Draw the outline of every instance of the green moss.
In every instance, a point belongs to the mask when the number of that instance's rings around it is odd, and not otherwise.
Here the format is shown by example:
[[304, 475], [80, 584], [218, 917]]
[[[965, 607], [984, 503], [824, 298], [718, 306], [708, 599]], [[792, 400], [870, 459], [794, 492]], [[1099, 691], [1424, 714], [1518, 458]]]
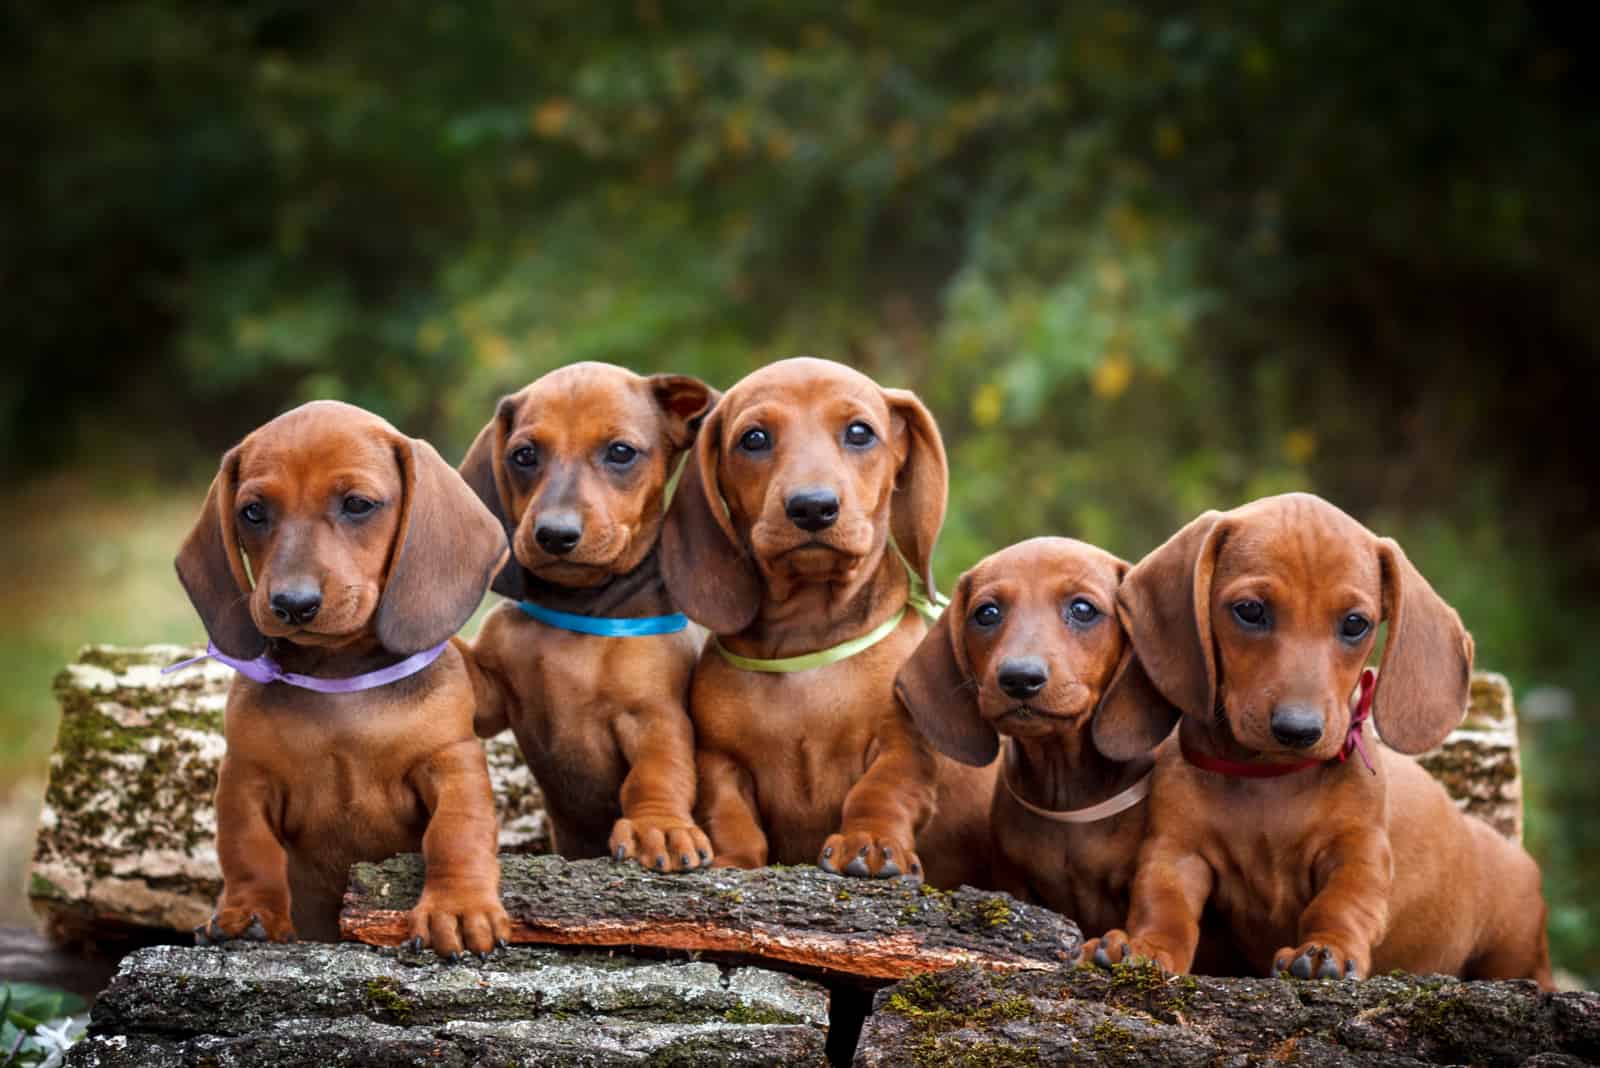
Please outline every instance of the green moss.
[[911, 1048], [912, 1062], [919, 1068], [1013, 1068], [1031, 1068], [1042, 1063], [1035, 1045], [989, 1042], [942, 1042], [932, 1037], [923, 1037]]
[[64, 900], [66, 896], [60, 888], [44, 877], [35, 872], [30, 874], [28, 893], [30, 897], [60, 899]]
[[414, 1011], [411, 1003], [399, 993], [396, 981], [388, 977], [380, 977], [368, 981], [364, 988], [368, 1001], [379, 1013], [382, 1017], [401, 1025], [408, 1023]]
[[768, 1007], [740, 1003], [726, 1011], [723, 1016], [729, 1023], [758, 1025], [788, 1024], [802, 1022], [796, 1017]]
[[1014, 915], [1005, 898], [998, 896], [991, 896], [974, 905], [973, 910], [984, 926], [991, 928], [1007, 925], [1013, 921]]
[[850, 893], [842, 888], [835, 893], [835, 901], [847, 901], [851, 899]]

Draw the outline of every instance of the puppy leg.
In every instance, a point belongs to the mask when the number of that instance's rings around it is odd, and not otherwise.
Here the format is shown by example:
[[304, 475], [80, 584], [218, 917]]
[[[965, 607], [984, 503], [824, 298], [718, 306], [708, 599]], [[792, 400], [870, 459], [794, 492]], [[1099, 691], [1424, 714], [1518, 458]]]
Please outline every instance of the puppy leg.
[[1200, 916], [1213, 888], [1215, 877], [1209, 865], [1198, 855], [1187, 851], [1181, 842], [1153, 838], [1141, 852], [1138, 872], [1132, 885], [1128, 931], [1113, 930], [1084, 944], [1079, 961], [1107, 967], [1124, 960], [1152, 960], [1168, 973], [1187, 973], [1192, 967], [1200, 935]]
[[217, 850], [224, 881], [222, 896], [210, 921], [195, 931], [197, 943], [206, 944], [241, 938], [260, 941], [291, 942], [297, 938], [291, 917], [291, 900], [286, 852], [267, 815], [276, 808], [277, 792], [267, 775], [230, 753], [225, 756], [220, 767], [215, 802], [218, 829]]
[[624, 715], [616, 725], [617, 741], [631, 768], [621, 787], [620, 796], [623, 817], [615, 823], [608, 846], [616, 860], [634, 859], [643, 866], [662, 871], [690, 870], [710, 864], [712, 857], [711, 842], [691, 818], [696, 791], [692, 724], [681, 704], [669, 701]]
[[422, 849], [425, 865], [425, 882], [421, 897], [409, 916], [413, 946], [431, 945], [440, 956], [456, 956], [464, 947], [484, 955], [510, 937], [510, 921], [500, 902], [496, 819], [482, 743], [470, 738], [437, 750], [411, 773], [412, 783], [430, 814]]
[[1380, 829], [1363, 827], [1336, 837], [1312, 867], [1317, 892], [1300, 916], [1298, 946], [1281, 948], [1273, 957], [1272, 974], [1287, 973], [1296, 978], [1360, 978], [1370, 975], [1373, 947], [1380, 943], [1386, 930], [1392, 884], [1392, 858], [1387, 834]]
[[766, 865], [768, 857], [768, 840], [760, 824], [755, 803], [753, 782], [749, 772], [728, 755], [715, 751], [700, 750], [696, 756], [700, 794], [699, 805], [704, 823], [714, 847], [713, 867], [757, 868]]
[[454, 637], [452, 642], [461, 654], [471, 681], [474, 697], [474, 733], [481, 738], [491, 738], [509, 727], [514, 700], [511, 689], [497, 668], [496, 651], [481, 633], [476, 643], [469, 643]]
[[817, 864], [826, 871], [860, 877], [885, 878], [900, 876], [920, 880], [924, 869], [915, 849], [915, 835], [933, 814], [937, 768], [931, 749], [915, 733], [908, 716], [898, 706], [879, 731], [878, 750], [864, 773], [847, 794], [841, 814], [841, 830], [825, 840]]

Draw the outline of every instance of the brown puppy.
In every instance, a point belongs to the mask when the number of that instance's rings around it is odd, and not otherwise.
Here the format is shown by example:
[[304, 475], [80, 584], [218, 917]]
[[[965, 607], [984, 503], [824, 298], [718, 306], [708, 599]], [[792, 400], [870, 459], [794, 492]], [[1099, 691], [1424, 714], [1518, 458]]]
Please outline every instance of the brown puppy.
[[[1393, 969], [1481, 978], [1526, 977], [1551, 985], [1539, 871], [1527, 854], [1481, 822], [1462, 815], [1439, 784], [1405, 754], [1429, 750], [1460, 722], [1465, 708], [1473, 645], [1455, 612], [1440, 598], [1392, 540], [1377, 537], [1332, 505], [1308, 494], [1290, 494], [1199, 517], [1135, 567], [1123, 582], [1117, 607], [1137, 653], [1134, 663], [1183, 714], [1177, 740], [1158, 759], [1149, 839], [1141, 852], [1127, 927], [1085, 948], [1104, 962], [1128, 955], [1153, 959], [1170, 971], [1188, 971], [1196, 949], [1201, 911], [1209, 903], [1253, 969], [1305, 978], [1362, 976]], [[1103, 752], [1138, 753], [1171, 727], [1171, 716], [1118, 682], [1106, 698], [1093, 729]], [[1375, 687], [1362, 671], [1384, 619], [1389, 631]], [[1378, 745], [1360, 710], [1372, 709], [1386, 745]]]
[[411, 920], [412, 936], [443, 954], [490, 950], [510, 929], [499, 900], [495, 815], [482, 746], [473, 733], [474, 689], [462, 650], [448, 640], [472, 612], [506, 553], [502, 529], [428, 443], [406, 437], [375, 415], [341, 403], [315, 401], [262, 425], [224, 456], [198, 520], [176, 559], [177, 571], [218, 652], [242, 662], [265, 656], [285, 670], [332, 688], [395, 666], [404, 677], [355, 692], [316, 692], [287, 681], [255, 681], [258, 665], [243, 664], [229, 691], [225, 719], [226, 750], [216, 793], [218, 851], [225, 889], [202, 938], [337, 939], [339, 907], [351, 863], [422, 849], [428, 875]]
[[1129, 564], [1093, 546], [1065, 538], [1040, 536], [988, 556], [961, 577], [949, 607], [899, 672], [895, 691], [925, 735], [943, 754], [979, 767], [994, 761], [1002, 733], [1010, 742], [990, 811], [997, 888], [1075, 918], [1087, 930], [1100, 932], [1124, 923], [1137, 852], [1144, 836], [1152, 753], [1117, 762], [1100, 754], [1091, 743], [1089, 723], [1125, 654], [1126, 641], [1115, 615], [1115, 594]]
[[[626, 637], [567, 630], [571, 626], [620, 629], [677, 613], [662, 582], [656, 549], [668, 480], [716, 394], [697, 379], [674, 375], [643, 376], [606, 364], [579, 363], [548, 374], [503, 400], [462, 463], [461, 472], [503, 524], [515, 556], [494, 580], [493, 590], [520, 603], [502, 603], [486, 618], [472, 649], [486, 681], [477, 729], [488, 737], [510, 725], [543, 792], [556, 850], [572, 860], [611, 854], [663, 870], [693, 869], [711, 861], [710, 842], [692, 819], [695, 791], [692, 728], [684, 704], [701, 639], [688, 628]], [[586, 618], [565, 623], [547, 609]]]
[[[695, 672], [690, 705], [696, 728], [701, 813], [722, 866], [813, 863], [854, 875], [922, 875], [945, 887], [988, 878], [986, 811], [994, 770], [969, 768], [934, 754], [893, 696], [893, 676], [927, 629], [917, 611], [908, 609], [911, 580], [890, 535], [922, 584], [932, 589], [931, 556], [944, 513], [948, 474], [943, 446], [931, 415], [909, 391], [887, 390], [842, 364], [794, 358], [766, 366], [735, 385], [706, 420], [662, 536], [663, 573], [676, 603], [718, 637], [704, 649]], [[828, 652], [826, 665], [751, 663]], [[867, 647], [851, 652], [836, 647], [854, 640]]]

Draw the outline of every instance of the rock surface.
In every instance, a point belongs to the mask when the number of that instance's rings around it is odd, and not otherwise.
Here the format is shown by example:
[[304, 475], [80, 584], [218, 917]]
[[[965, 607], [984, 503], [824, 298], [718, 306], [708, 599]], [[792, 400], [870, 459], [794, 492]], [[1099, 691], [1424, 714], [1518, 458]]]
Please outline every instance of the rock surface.
[[154, 947], [131, 954], [93, 1009], [90, 1037], [71, 1050], [68, 1065], [146, 1068], [272, 1064], [278, 1068], [396, 1064], [461, 1065], [825, 1065], [828, 993], [815, 983], [760, 969], [691, 962], [651, 962], [599, 953], [516, 948], [502, 951], [485, 961], [442, 962], [430, 952], [410, 953], [351, 945], [235, 945], [220, 948]]
[[1542, 994], [1530, 982], [1463, 982], [1435, 977], [1385, 977], [1349, 982], [1165, 977], [1152, 966], [1120, 965], [1109, 972], [1091, 968], [998, 975], [970, 967], [905, 981], [878, 992], [854, 1055], [857, 1068], [935, 1068], [946, 1065], [1004, 1066], [1065, 1064], [1150, 1066], [1303, 1065], [1327, 1068], [1361, 1065], [1417, 1066], [1439, 1064], [1562, 1066], [1594, 1063], [1600, 1056], [1600, 995], [1589, 993]]
[[[62, 716], [27, 889], [52, 938], [61, 943], [118, 939], [145, 927], [186, 932], [208, 918], [220, 888], [212, 797], [224, 745], [221, 732], [222, 713], [233, 670], [211, 660], [163, 677], [159, 669], [204, 651], [170, 644], [130, 649], [90, 645], [55, 680]], [[547, 846], [542, 799], [509, 733], [486, 743], [502, 827], [502, 850], [542, 852]]]
[[[502, 856], [502, 899], [513, 922], [512, 942], [616, 947], [641, 946], [685, 952], [711, 952], [780, 963], [788, 969], [832, 977], [895, 979], [969, 962], [1000, 970], [1052, 968], [1075, 957], [1082, 938], [1075, 924], [1053, 912], [995, 893], [966, 888], [949, 893], [899, 880], [861, 880], [826, 874], [814, 867], [713, 870], [669, 875], [649, 872], [634, 864], [599, 860], [568, 862], [556, 856]], [[421, 858], [412, 855], [354, 867], [340, 920], [344, 939], [396, 946], [409, 936], [405, 915], [421, 893]]]

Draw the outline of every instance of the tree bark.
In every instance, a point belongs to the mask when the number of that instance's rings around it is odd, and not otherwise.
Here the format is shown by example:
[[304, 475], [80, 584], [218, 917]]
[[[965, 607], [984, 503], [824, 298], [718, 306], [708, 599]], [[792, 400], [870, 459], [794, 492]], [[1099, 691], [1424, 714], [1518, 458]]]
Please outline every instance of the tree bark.
[[[967, 887], [949, 893], [899, 880], [863, 880], [829, 875], [814, 867], [717, 870], [667, 875], [649, 872], [634, 864], [599, 860], [568, 862], [554, 856], [502, 856], [502, 899], [513, 922], [512, 942], [603, 947], [646, 947], [764, 961], [809, 974], [867, 980], [896, 979], [971, 962], [999, 970], [1050, 968], [1074, 958], [1082, 940], [1076, 924], [1051, 911]], [[398, 945], [408, 937], [406, 914], [421, 892], [421, 858], [413, 855], [354, 867], [341, 918], [342, 937], [375, 945]]]
[[1600, 995], [1588, 993], [1543, 994], [1531, 982], [1464, 982], [1438, 977], [1379, 977], [1363, 981], [1311, 981], [1164, 977], [1155, 966], [1120, 965], [1110, 971], [1090, 968], [995, 975], [970, 967], [905, 981], [878, 992], [854, 1056], [856, 1068], [936, 1068], [947, 1065], [1086, 1065], [1195, 1066], [1269, 1064], [1336, 1066], [1449, 1064], [1554, 1066], [1588, 1064], [1600, 1057]]

